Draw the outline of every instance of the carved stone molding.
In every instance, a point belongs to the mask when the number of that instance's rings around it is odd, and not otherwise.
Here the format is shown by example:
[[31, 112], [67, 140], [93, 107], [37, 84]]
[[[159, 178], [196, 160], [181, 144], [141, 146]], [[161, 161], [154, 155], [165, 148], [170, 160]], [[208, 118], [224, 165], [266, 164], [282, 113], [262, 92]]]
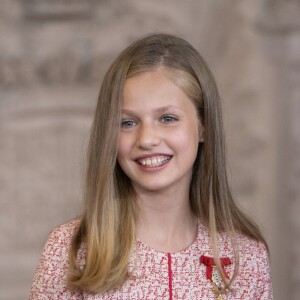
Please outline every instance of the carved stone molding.
[[41, 84], [74, 84], [85, 85], [99, 82], [104, 72], [112, 58], [112, 54], [103, 54], [91, 55], [93, 54], [82, 55], [77, 53], [71, 49], [67, 49], [60, 52], [54, 53], [39, 60], [35, 58], [33, 53], [29, 57], [25, 55], [13, 56], [8, 55], [0, 57], [0, 86], [4, 87], [21, 86], [29, 86], [36, 83]]
[[31, 19], [43, 19], [47, 20], [52, 19], [56, 20], [59, 19], [74, 18], [78, 19], [87, 18], [91, 16], [93, 11], [93, 0], [32, 0], [23, 0], [24, 9], [24, 13], [26, 18]]

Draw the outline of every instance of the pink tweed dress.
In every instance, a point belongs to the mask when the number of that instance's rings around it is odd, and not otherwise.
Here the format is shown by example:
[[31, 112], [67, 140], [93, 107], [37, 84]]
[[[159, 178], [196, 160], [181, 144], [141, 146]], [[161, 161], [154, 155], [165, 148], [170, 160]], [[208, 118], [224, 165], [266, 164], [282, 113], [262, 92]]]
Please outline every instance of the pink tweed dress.
[[[115, 300], [149, 300], [160, 299], [164, 300], [211, 299], [217, 299], [213, 289], [213, 283], [207, 277], [207, 266], [201, 262], [200, 256], [212, 257], [212, 251], [209, 243], [208, 230], [199, 222], [197, 239], [186, 249], [177, 253], [168, 253], [157, 251], [138, 240], [132, 253], [129, 264], [130, 279], [117, 289], [95, 295], [84, 292], [71, 291], [66, 286], [66, 275], [68, 268], [68, 253], [72, 237], [79, 224], [79, 220], [73, 220], [54, 229], [50, 235], [42, 253], [34, 278], [30, 295], [30, 300], [54, 299], [75, 300], [82, 299]], [[238, 238], [240, 255], [239, 272], [232, 285], [232, 290], [224, 295], [222, 299], [231, 300], [235, 299], [252, 300], [259, 299], [269, 300], [273, 299], [268, 256], [265, 247], [261, 243], [240, 235]], [[223, 268], [230, 277], [233, 273], [234, 261], [230, 240], [226, 235], [221, 234], [218, 238], [220, 257], [229, 258], [232, 263]], [[79, 265], [84, 266], [85, 259], [84, 245], [78, 254]]]

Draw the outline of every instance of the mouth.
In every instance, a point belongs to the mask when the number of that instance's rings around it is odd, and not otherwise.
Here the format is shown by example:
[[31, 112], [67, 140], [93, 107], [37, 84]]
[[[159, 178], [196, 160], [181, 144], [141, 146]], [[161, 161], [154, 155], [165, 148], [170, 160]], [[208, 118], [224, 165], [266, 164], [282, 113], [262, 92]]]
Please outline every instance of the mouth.
[[139, 164], [146, 167], [155, 167], [163, 165], [169, 161], [172, 157], [171, 155], [157, 155], [155, 156], [147, 157], [138, 159], [135, 161]]

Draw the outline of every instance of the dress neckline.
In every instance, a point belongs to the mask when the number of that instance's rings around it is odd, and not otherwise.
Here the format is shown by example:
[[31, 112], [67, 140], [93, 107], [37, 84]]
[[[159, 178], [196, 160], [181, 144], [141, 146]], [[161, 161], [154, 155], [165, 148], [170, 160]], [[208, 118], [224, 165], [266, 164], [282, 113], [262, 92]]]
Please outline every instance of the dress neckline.
[[196, 245], [198, 244], [201, 237], [201, 232], [203, 232], [204, 231], [200, 229], [202, 229], [204, 225], [201, 223], [199, 219], [198, 218], [197, 225], [197, 233], [195, 238], [193, 242], [185, 248], [181, 250], [176, 252], [172, 252], [157, 250], [154, 248], [150, 246], [138, 238], [136, 238], [136, 246], [139, 252], [140, 251], [144, 251], [158, 255], [163, 256], [170, 254], [174, 256], [178, 256], [183, 255], [190, 252], [195, 246]]

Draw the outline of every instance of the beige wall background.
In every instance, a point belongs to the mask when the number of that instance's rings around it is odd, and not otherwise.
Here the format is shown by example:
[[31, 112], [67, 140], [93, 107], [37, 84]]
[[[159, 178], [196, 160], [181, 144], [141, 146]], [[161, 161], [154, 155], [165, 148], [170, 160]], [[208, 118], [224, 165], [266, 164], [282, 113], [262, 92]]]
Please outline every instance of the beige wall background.
[[101, 80], [106, 69], [119, 52], [133, 40], [148, 33], [162, 31], [179, 35], [190, 41], [206, 59], [214, 73], [222, 95], [226, 130], [230, 178], [237, 201], [260, 225], [270, 245], [272, 264], [272, 275], [276, 299], [299, 299], [300, 289], [300, 114], [300, 17], [300, 0], [163, 0], [142, 1], [138, 0], [111, 1], [107, 0], [1, 0], [0, 7], [0, 249], [0, 299], [13, 300], [28, 298], [32, 277], [43, 245], [50, 230], [55, 226], [79, 214], [81, 205], [81, 179], [88, 134]]

